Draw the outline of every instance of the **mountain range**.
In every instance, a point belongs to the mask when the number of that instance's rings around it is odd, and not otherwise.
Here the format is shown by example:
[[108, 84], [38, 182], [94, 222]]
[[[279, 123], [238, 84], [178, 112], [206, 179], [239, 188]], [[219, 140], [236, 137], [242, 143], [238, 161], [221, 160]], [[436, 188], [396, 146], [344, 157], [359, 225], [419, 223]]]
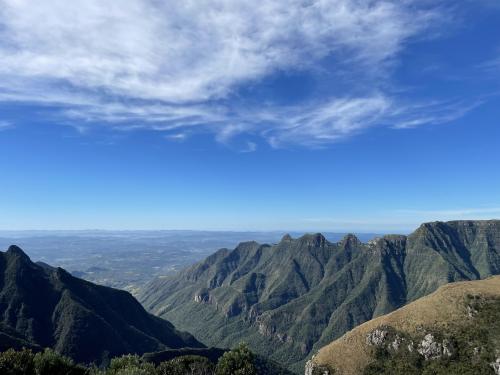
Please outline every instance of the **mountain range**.
[[147, 312], [132, 295], [127, 292], [98, 285], [76, 278], [61, 268], [55, 268], [43, 263], [35, 264], [18, 246], [10, 246], [6, 252], [0, 252], [0, 352], [9, 348], [19, 349], [23, 347], [39, 350], [43, 348], [51, 348], [81, 363], [105, 363], [112, 357], [130, 353], [140, 354], [184, 347], [200, 348], [205, 347], [190, 334], [176, 330], [172, 324]]
[[363, 243], [353, 235], [347, 235], [339, 242], [330, 242], [320, 234], [309, 234], [295, 239], [286, 234], [278, 244], [241, 243], [233, 250], [223, 249], [175, 275], [160, 277], [144, 287], [138, 299], [149, 311], [172, 322], [175, 326], [188, 331], [207, 344], [222, 347], [232, 347], [241, 341], [247, 342], [253, 350], [286, 365], [297, 372], [303, 372], [304, 363], [314, 352], [359, 324], [392, 311], [434, 291], [446, 283], [465, 280], [476, 280], [500, 273], [500, 220], [485, 221], [460, 221], [424, 223], [410, 236], [388, 235]]

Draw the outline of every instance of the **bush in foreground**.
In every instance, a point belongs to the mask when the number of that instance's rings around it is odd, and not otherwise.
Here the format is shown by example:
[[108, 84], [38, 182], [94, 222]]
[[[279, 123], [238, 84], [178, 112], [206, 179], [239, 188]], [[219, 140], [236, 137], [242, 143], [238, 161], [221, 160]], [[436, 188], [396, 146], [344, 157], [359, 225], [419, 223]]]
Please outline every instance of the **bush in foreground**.
[[11, 349], [0, 353], [0, 375], [7, 375], [188, 375], [255, 375], [262, 372], [257, 370], [257, 359], [246, 345], [242, 344], [235, 349], [225, 353], [216, 364], [204, 357], [193, 355], [182, 356], [161, 363], [157, 366], [151, 363], [143, 361], [138, 355], [129, 355], [113, 358], [107, 368], [87, 367], [80, 365], [50, 349], [46, 349], [42, 352], [34, 353], [28, 349], [17, 351]]

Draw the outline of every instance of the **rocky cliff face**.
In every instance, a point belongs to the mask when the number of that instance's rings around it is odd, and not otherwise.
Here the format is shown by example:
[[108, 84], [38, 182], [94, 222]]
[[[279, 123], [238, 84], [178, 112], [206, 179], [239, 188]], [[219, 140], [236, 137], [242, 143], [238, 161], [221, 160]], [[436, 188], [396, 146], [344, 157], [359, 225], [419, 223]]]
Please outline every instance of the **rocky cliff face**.
[[242, 340], [247, 341], [254, 350], [297, 369], [303, 369], [304, 360], [314, 351], [360, 323], [389, 312], [436, 289], [446, 283], [459, 280], [474, 280], [500, 272], [500, 221], [463, 221], [457, 222], [424, 224], [410, 236], [392, 235], [361, 243], [353, 234], [336, 243], [331, 243], [320, 234], [311, 234], [295, 239], [287, 235], [276, 245], [263, 245], [253, 242], [240, 244], [235, 250], [221, 250], [205, 260], [174, 276], [156, 280], [145, 288], [140, 297], [141, 302], [151, 311], [172, 321], [179, 327], [190, 331], [211, 345], [232, 346]]

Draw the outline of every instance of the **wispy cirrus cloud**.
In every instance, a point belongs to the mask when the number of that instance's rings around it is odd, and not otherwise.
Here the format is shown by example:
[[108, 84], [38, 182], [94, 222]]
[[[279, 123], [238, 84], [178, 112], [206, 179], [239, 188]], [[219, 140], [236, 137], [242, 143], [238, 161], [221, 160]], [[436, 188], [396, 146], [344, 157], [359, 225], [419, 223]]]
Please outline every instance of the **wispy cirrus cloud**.
[[424, 125], [434, 125], [451, 122], [462, 117], [479, 106], [484, 103], [482, 99], [478, 99], [472, 102], [467, 102], [459, 100], [436, 101], [409, 105], [396, 109], [392, 115], [393, 121], [393, 128], [398, 129], [409, 129]]
[[2, 131], [13, 127], [13, 124], [11, 122], [0, 120], [0, 131]]
[[404, 2], [335, 0], [327, 1], [293, 1], [289, 4], [278, 1], [267, 1], [258, 6], [242, 1], [161, 2], [136, 0], [111, 1], [105, 4], [97, 0], [77, 0], [69, 4], [61, 0], [51, 0], [35, 3], [25, 0], [2, 0], [0, 35], [3, 39], [0, 55], [2, 62], [1, 73], [21, 79], [52, 82], [61, 80], [78, 88], [101, 89], [114, 94], [146, 99], [157, 99], [172, 102], [198, 101], [225, 96], [239, 83], [259, 78], [276, 70], [290, 66], [303, 67], [333, 53], [346, 60], [365, 66], [376, 66], [395, 56], [407, 39], [413, 37], [432, 20], [434, 13], [414, 10]]
[[[328, 144], [381, 124], [401, 128], [448, 121], [466, 112], [450, 107], [438, 111], [430, 105], [421, 105], [418, 115], [412, 107], [395, 99], [375, 82], [387, 80], [388, 69], [408, 42], [421, 36], [446, 16], [438, 6], [420, 6], [418, 1], [369, 0], [267, 1], [256, 6], [248, 2], [223, 0], [171, 2], [144, 0], [101, 1], [97, 0], [49, 0], [38, 2], [23, 0], [0, 0], [0, 101], [26, 102], [56, 106], [59, 115], [81, 129], [97, 122], [118, 129], [145, 128], [185, 136], [188, 128], [214, 132], [217, 141], [226, 142], [241, 134], [259, 135], [274, 147], [292, 144], [314, 146]], [[257, 83], [276, 72], [289, 71], [308, 71], [317, 69], [325, 58], [332, 59], [340, 72], [366, 81], [367, 94], [347, 92], [289, 107], [272, 104], [244, 106], [240, 100], [232, 100], [242, 86]], [[255, 143], [247, 142], [249, 151], [256, 149]]]
[[497, 58], [490, 59], [486, 61], [479, 65], [479, 68], [486, 71], [490, 73], [498, 73], [500, 70], [500, 57], [495, 57]]
[[[460, 101], [431, 102], [418, 104], [404, 103], [379, 93], [364, 97], [340, 97], [306, 103], [296, 106], [284, 106], [264, 105], [259, 108], [240, 108], [230, 109], [222, 105], [186, 104], [182, 105], [133, 103], [84, 102], [76, 106], [68, 106], [61, 110], [61, 114], [68, 124], [84, 132], [95, 123], [104, 121], [107, 126], [120, 131], [129, 131], [144, 129], [168, 133], [167, 139], [184, 140], [194, 133], [200, 130], [212, 132], [219, 143], [230, 144], [237, 138], [246, 135], [257, 136], [266, 140], [274, 149], [297, 145], [308, 147], [321, 147], [357, 134], [375, 126], [384, 126], [399, 129], [407, 129], [429, 124], [434, 125], [449, 122], [461, 117], [481, 104], [479, 101], [468, 105]], [[252, 144], [252, 147], [242, 146], [253, 152], [256, 148], [255, 142], [245, 141], [244, 145]]]

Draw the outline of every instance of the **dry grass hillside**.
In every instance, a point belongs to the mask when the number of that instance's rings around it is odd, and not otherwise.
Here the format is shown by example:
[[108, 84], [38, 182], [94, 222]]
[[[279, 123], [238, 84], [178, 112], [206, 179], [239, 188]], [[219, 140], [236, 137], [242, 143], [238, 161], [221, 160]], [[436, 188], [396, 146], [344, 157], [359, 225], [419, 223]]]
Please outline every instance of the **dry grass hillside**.
[[500, 298], [500, 275], [483, 280], [451, 283], [441, 287], [435, 292], [403, 307], [391, 313], [369, 321], [350, 331], [340, 338], [319, 350], [313, 361], [316, 365], [327, 366], [334, 370], [335, 374], [350, 375], [362, 374], [366, 367], [373, 361], [373, 349], [367, 342], [367, 335], [378, 327], [385, 326], [391, 327], [398, 331], [411, 335], [421, 333], [423, 328], [430, 327], [445, 330], [470, 319], [467, 300], [472, 296], [483, 299], [494, 298]]

